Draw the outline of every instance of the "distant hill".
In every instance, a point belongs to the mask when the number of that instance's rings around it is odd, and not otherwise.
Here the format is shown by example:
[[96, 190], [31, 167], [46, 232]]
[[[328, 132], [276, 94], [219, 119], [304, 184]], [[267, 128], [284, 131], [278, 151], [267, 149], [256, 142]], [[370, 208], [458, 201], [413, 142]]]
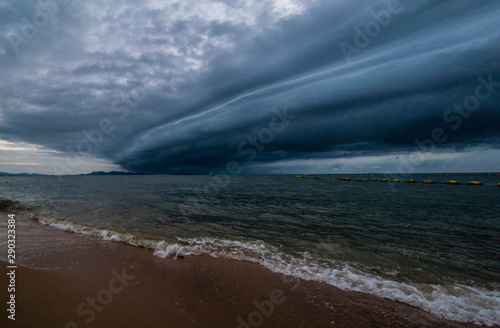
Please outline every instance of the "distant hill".
[[99, 175], [97, 176], [108, 175], [145, 175], [147, 174], [137, 173], [128, 172], [112, 171], [108, 172], [100, 171], [94, 171], [94, 172], [87, 174], [80, 174], [80, 176], [92, 176]]
[[0, 172], [0, 176], [47, 176], [43, 174], [33, 173], [14, 173]]
[[[86, 174], [79, 174], [75, 176], [108, 176], [127, 175], [145, 175], [147, 174], [137, 173], [127, 172], [113, 171], [109, 172], [99, 171], [94, 171], [94, 172]], [[16, 173], [0, 172], [0, 176], [52, 176], [50, 175], [35, 173]]]

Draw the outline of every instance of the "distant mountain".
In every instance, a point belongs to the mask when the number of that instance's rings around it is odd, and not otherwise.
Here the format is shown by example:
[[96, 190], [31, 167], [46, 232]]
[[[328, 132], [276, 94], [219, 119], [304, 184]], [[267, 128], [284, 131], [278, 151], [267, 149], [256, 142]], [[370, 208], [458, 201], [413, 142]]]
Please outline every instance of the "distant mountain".
[[[145, 174], [139, 173], [125, 172], [113, 171], [109, 172], [99, 171], [94, 171], [94, 172], [86, 174], [79, 174], [76, 176], [107, 176], [128, 175], [147, 175]], [[0, 176], [50, 176], [50, 175], [35, 173], [16, 173], [0, 172]]]
[[145, 175], [147, 174], [137, 173], [127, 172], [113, 171], [109, 172], [99, 171], [94, 171], [94, 172], [87, 174], [79, 174], [82, 176], [94, 176], [99, 175], [97, 176], [108, 175]]
[[32, 173], [14, 173], [0, 172], [0, 176], [48, 176], [44, 174]]

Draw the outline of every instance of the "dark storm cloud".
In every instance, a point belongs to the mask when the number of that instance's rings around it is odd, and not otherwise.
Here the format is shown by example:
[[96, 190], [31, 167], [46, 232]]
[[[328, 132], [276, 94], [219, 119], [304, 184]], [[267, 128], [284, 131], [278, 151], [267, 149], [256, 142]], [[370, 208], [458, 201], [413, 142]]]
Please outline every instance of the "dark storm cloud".
[[[300, 168], [300, 161], [384, 156], [431, 149], [427, 140], [433, 140], [437, 151], [453, 153], [466, 151], [470, 147], [499, 149], [500, 61], [499, 3], [466, 1], [404, 1], [400, 3], [361, 1], [350, 2], [314, 1], [304, 3], [288, 1], [193, 1], [188, 5], [166, 1], [140, 4], [134, 1], [93, 2], [66, 1], [54, 7], [55, 0], [36, 5], [31, 2], [0, 1], [0, 24], [4, 37], [0, 42], [0, 64], [2, 68], [0, 107], [0, 139], [37, 144], [73, 156], [79, 149], [96, 158], [107, 159], [129, 170], [162, 173], [205, 173], [225, 167], [232, 160], [246, 167], [244, 172], [259, 171], [261, 167], [276, 168], [282, 163], [296, 163]], [[38, 23], [37, 34], [29, 39], [26, 20], [34, 25], [41, 9], [48, 13], [46, 24]], [[435, 142], [436, 129], [442, 129], [446, 136]], [[112, 132], [102, 128], [102, 120], [113, 125]], [[50, 3], [57, 11], [47, 9]]]

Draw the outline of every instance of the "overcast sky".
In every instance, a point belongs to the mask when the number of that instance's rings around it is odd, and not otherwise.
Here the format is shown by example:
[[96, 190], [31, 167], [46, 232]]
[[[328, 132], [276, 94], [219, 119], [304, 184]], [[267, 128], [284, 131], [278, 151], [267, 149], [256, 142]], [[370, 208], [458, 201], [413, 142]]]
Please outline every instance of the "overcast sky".
[[74, 174], [96, 170], [123, 170], [151, 173], [183, 174], [220, 172], [241, 173], [319, 173], [500, 171], [500, 1], [451, 0], [374, 1], [354, 0], [232, 0], [140, 1], [46, 0], [42, 1], [0, 0], [0, 171], [57, 174]]

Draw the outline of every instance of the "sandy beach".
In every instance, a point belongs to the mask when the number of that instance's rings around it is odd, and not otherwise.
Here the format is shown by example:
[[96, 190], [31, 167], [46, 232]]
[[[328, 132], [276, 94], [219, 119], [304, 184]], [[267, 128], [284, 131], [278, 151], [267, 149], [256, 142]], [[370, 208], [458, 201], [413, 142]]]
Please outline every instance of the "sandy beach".
[[[1, 327], [233, 327], [237, 328], [262, 327], [480, 327], [475, 325], [441, 320], [420, 309], [404, 304], [361, 293], [343, 291], [323, 283], [300, 280], [274, 273], [254, 263], [201, 256], [193, 256], [175, 260], [158, 258], [151, 250], [63, 231], [43, 225], [32, 219], [18, 216], [17, 239], [18, 268], [16, 272], [16, 321], [8, 320], [5, 311], [0, 320]], [[7, 301], [6, 289], [8, 276], [4, 274], [1, 281], [3, 302]]]

